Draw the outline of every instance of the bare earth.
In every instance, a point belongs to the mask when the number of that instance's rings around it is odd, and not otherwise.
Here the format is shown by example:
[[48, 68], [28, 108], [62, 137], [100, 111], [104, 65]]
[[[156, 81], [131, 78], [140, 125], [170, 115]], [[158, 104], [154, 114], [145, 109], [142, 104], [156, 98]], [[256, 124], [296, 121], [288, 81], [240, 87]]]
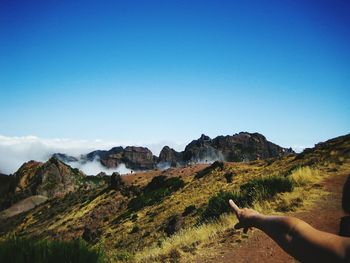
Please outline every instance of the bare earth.
[[[249, 234], [249, 238], [238, 245], [233, 245], [235, 238], [232, 234], [232, 240], [226, 239], [225, 241], [219, 249], [219, 256], [211, 257], [213, 258], [200, 259], [200, 262], [247, 262], [252, 263], [257, 262], [261, 263], [266, 262], [295, 262], [297, 261], [283, 251], [277, 244], [261, 231], [257, 230]], [[321, 183], [324, 185], [326, 191], [331, 192], [328, 196], [316, 202], [314, 206], [307, 211], [292, 213], [289, 215], [297, 217], [305, 221], [317, 229], [337, 234], [339, 230], [340, 219], [344, 214], [341, 208], [342, 189], [347, 177], [347, 174], [340, 174], [328, 178]]]
[[20, 201], [13, 205], [9, 208], [0, 212], [0, 218], [8, 218], [24, 212], [28, 211], [32, 209], [36, 206], [46, 201], [48, 198], [44, 196], [39, 195], [35, 195], [24, 199]]

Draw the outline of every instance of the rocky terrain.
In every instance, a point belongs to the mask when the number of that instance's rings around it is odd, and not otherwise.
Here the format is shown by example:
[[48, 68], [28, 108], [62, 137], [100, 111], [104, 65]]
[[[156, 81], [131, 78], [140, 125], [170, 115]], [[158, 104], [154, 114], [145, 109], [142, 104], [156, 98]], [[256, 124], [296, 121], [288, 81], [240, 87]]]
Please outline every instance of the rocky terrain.
[[258, 133], [252, 133], [243, 132], [230, 136], [219, 136], [213, 139], [203, 134], [201, 136], [198, 140], [194, 140], [186, 146], [184, 151], [179, 153], [168, 147], [164, 147], [161, 152], [158, 161], [159, 163], [166, 162], [173, 166], [177, 166], [186, 163], [209, 163], [218, 160], [232, 162], [243, 162], [270, 158], [275, 157], [281, 157], [295, 152], [291, 148], [287, 149], [279, 146], [266, 140], [264, 136]]
[[189, 143], [182, 152], [178, 152], [165, 145], [157, 158], [148, 148], [142, 147], [129, 146], [125, 148], [121, 147], [115, 147], [109, 150], [97, 150], [81, 156], [78, 158], [61, 153], [57, 153], [52, 156], [68, 164], [72, 162], [89, 162], [97, 160], [104, 166], [108, 168], [114, 168], [121, 164], [125, 164], [126, 167], [135, 171], [147, 170], [151, 170], [155, 168], [180, 167], [188, 164], [201, 163], [211, 163], [218, 160], [222, 161], [237, 162], [244, 162], [275, 157], [281, 157], [295, 152], [291, 149], [283, 148], [269, 141], [262, 135], [258, 133], [252, 133], [242, 132], [238, 134], [223, 136], [219, 136], [213, 139], [203, 134], [200, 138]]
[[25, 162], [13, 175], [5, 176], [0, 176], [1, 189], [0, 194], [0, 208], [4, 209], [8, 207], [12, 204], [20, 200], [33, 196], [43, 196], [48, 198], [61, 197], [70, 192], [78, 191], [76, 190], [85, 188], [83, 189], [94, 187], [94, 185], [87, 176], [77, 169], [74, 169], [52, 156], [48, 161], [44, 163], [33, 161]]
[[[103, 247], [111, 262], [127, 261], [132, 262], [196, 262], [216, 261], [219, 252], [227, 253], [223, 244], [232, 252], [249, 237], [232, 229], [235, 218], [224, 213], [228, 212], [226, 196], [234, 195], [240, 202], [247, 202], [252, 206], [266, 213], [285, 213], [309, 209], [315, 201], [327, 196], [327, 191], [322, 182], [350, 174], [350, 135], [342, 136], [317, 145], [299, 154], [286, 154], [290, 151], [268, 143], [261, 135], [249, 136], [242, 134], [238, 136], [229, 136], [212, 139], [204, 136], [188, 145], [186, 158], [183, 153], [177, 153], [169, 148], [161, 155], [164, 161], [171, 162], [175, 158], [188, 165], [164, 170], [158, 169], [121, 176], [120, 175], [87, 177], [54, 158], [45, 163], [29, 162], [22, 166], [11, 178], [17, 179], [8, 183], [12, 196], [24, 193], [49, 197], [45, 202], [37, 204], [30, 210], [16, 215], [7, 213], [11, 220], [0, 220], [0, 239], [5, 239], [10, 235], [27, 236], [39, 239], [72, 240], [80, 237], [94, 247]], [[190, 164], [194, 158], [201, 157], [201, 149], [206, 149], [216, 155], [219, 150], [225, 158], [235, 158], [234, 153], [245, 152], [245, 162], [224, 162], [218, 161], [211, 164]], [[246, 149], [226, 150], [222, 145], [256, 145], [255, 152]], [[269, 187], [272, 181], [275, 188]], [[278, 189], [280, 181], [282, 189]], [[48, 181], [44, 177], [53, 179]], [[20, 208], [22, 203], [17, 204]]]

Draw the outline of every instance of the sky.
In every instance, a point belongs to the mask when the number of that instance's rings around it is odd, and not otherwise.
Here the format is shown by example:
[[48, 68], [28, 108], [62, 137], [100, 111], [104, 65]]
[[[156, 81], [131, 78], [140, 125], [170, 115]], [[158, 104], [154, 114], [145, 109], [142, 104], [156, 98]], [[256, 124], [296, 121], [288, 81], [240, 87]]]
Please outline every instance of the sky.
[[41, 142], [66, 140], [74, 143], [81, 142], [85, 148], [106, 147], [114, 143], [155, 145], [166, 142], [179, 148], [204, 133], [210, 136], [229, 135], [243, 131], [262, 133], [271, 141], [285, 147], [305, 147], [350, 132], [350, 15], [350, 1], [340, 0], [298, 1], [222, 1], [194, 0], [172, 1], [153, 0], [107, 1], [32, 1], [0, 0], [0, 147], [10, 140], [20, 145], [27, 143], [26, 138], [36, 138]]

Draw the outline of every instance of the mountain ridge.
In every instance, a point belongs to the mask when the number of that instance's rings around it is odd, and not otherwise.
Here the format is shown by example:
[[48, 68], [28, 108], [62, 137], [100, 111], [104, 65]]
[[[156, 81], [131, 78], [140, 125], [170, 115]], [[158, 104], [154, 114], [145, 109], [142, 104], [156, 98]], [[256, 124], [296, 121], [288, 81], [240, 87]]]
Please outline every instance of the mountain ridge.
[[[254, 186], [256, 182], [272, 179], [293, 181], [293, 175], [300, 173], [301, 179], [291, 192], [282, 192], [265, 200], [268, 204], [267, 208], [280, 213], [302, 209], [311, 202], [309, 198], [319, 198], [323, 190], [319, 183], [325, 178], [331, 180], [332, 176], [348, 175], [350, 171], [350, 133], [318, 144], [314, 147], [299, 154], [245, 162], [216, 162], [212, 164], [196, 164], [164, 170], [156, 170], [116, 177], [114, 187], [105, 184], [87, 191], [76, 191], [52, 198], [26, 212], [14, 216], [9, 220], [0, 220], [0, 237], [12, 233], [23, 236], [64, 240], [82, 238], [93, 246], [103, 246], [107, 254], [116, 261], [124, 256], [133, 262], [153, 262], [176, 257], [183, 259], [200, 255], [212, 247], [214, 252], [221, 243], [221, 239], [228, 235], [235, 240], [243, 240], [240, 234], [232, 230], [233, 215], [226, 215], [219, 224], [207, 222], [200, 226], [198, 224], [213, 199], [222, 193], [231, 193], [242, 190], [241, 186]], [[94, 180], [98, 181], [104, 179], [94, 175]], [[180, 239], [180, 243], [170, 243]]]
[[193, 163], [210, 163], [216, 161], [228, 161], [243, 162], [282, 156], [296, 153], [290, 148], [284, 148], [267, 140], [265, 136], [259, 133], [241, 132], [237, 134], [222, 136], [218, 136], [212, 139], [203, 133], [198, 139], [193, 140], [187, 145], [183, 151], [179, 152], [165, 145], [160, 152], [159, 156], [155, 156], [147, 147], [137, 146], [128, 146], [124, 148], [121, 146], [114, 147], [109, 150], [96, 150], [86, 154], [83, 154], [78, 158], [61, 153], [55, 153], [53, 156], [66, 163], [75, 162], [79, 159], [83, 163], [90, 162], [95, 160], [99, 161], [102, 165], [108, 168], [113, 168], [117, 167], [121, 164], [125, 164], [126, 167], [133, 170], [151, 170], [155, 168], [179, 167]]

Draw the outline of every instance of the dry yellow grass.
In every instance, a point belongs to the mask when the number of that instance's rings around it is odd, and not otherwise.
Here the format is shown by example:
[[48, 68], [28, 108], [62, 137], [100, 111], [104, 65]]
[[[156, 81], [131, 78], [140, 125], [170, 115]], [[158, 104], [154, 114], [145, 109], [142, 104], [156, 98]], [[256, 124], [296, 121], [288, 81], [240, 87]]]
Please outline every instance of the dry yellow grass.
[[296, 186], [305, 186], [309, 184], [314, 183], [319, 181], [321, 177], [320, 175], [320, 171], [318, 169], [309, 167], [310, 166], [303, 166], [305, 167], [300, 167], [292, 171], [291, 176]]
[[218, 236], [218, 235], [234, 225], [237, 221], [237, 219], [231, 215], [223, 215], [220, 219], [215, 222], [201, 225], [196, 227], [192, 227], [180, 231], [175, 235], [169, 238], [164, 239], [160, 246], [156, 246], [149, 248], [147, 248], [135, 254], [135, 258], [134, 258], [136, 262], [157, 262], [160, 256], [169, 254], [172, 250], [177, 249], [181, 251], [185, 248], [197, 246], [206, 242]]
[[[205, 253], [204, 248], [205, 243], [212, 241], [219, 237], [221, 233], [232, 227], [237, 221], [235, 217], [231, 215], [223, 215], [216, 222], [204, 224], [197, 227], [192, 227], [184, 229], [173, 236], [162, 240], [161, 245], [146, 248], [136, 253], [134, 259], [137, 262], [153, 262], [162, 261], [165, 256], [171, 254], [174, 250], [179, 252], [185, 260], [181, 260], [188, 262], [193, 258], [193, 253], [186, 253], [186, 248], [195, 246], [196, 253], [202, 254]], [[290, 175], [296, 186], [293, 192], [281, 193], [271, 200], [254, 203], [254, 209], [265, 214], [283, 214], [288, 211], [305, 208], [311, 205], [314, 201], [327, 194], [323, 189], [319, 188], [317, 184], [323, 179], [318, 169], [307, 166], [300, 167], [292, 171]], [[206, 247], [207, 253], [215, 253]], [[214, 188], [212, 185], [207, 188]]]

